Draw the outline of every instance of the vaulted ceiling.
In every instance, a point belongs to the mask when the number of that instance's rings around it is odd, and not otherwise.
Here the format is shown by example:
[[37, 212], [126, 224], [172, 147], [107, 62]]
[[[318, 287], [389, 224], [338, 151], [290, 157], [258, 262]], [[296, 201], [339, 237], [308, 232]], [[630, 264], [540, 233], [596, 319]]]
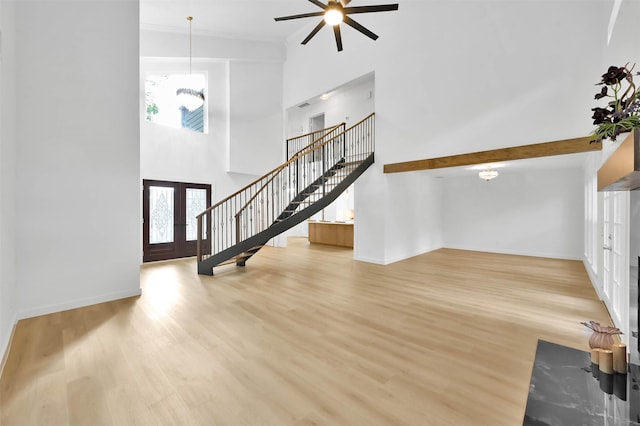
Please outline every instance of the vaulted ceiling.
[[[188, 34], [189, 26], [186, 16], [193, 16], [192, 30], [194, 34], [254, 40], [284, 42], [287, 38], [300, 30], [305, 29], [304, 36], [317, 24], [317, 19], [303, 19], [278, 22], [274, 21], [274, 17], [318, 11], [317, 6], [307, 0], [140, 0], [140, 24], [142, 29], [156, 30]], [[578, 167], [584, 162], [585, 154], [573, 154], [559, 157], [548, 157], [529, 160], [520, 160], [503, 164], [506, 168], [515, 167], [548, 168], [556, 162], [558, 167]], [[440, 176], [452, 176], [468, 173], [468, 167], [453, 167], [432, 171]], [[353, 0], [351, 6], [393, 3], [398, 0]], [[409, 2], [426, 2], [435, 0], [402, 0], [401, 4]], [[537, 0], [522, 0], [532, 2]], [[334, 43], [331, 39], [327, 43]]]
[[[246, 39], [270, 41], [284, 41], [287, 37], [303, 27], [316, 24], [306, 19], [281, 22], [275, 22], [273, 18], [280, 16], [319, 11], [318, 7], [306, 0], [140, 0], [140, 21], [142, 29], [160, 30], [172, 32], [188, 32], [189, 25], [186, 16], [193, 16], [192, 30], [193, 34], [210, 35]], [[354, 0], [354, 5], [363, 0]]]

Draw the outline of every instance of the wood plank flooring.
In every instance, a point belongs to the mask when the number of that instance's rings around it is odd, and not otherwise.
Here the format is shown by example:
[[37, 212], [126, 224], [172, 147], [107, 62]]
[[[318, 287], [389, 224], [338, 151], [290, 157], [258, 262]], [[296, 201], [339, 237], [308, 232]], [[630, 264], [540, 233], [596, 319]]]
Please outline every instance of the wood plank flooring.
[[609, 324], [607, 312], [599, 301], [580, 262], [469, 252], [443, 249], [384, 267], [355, 261], [349, 249], [309, 244], [303, 239], [290, 239], [288, 249], [266, 247], [243, 268], [228, 266], [216, 269], [214, 277], [198, 276], [194, 259], [148, 264], [141, 268], [142, 296], [19, 321], [0, 386], [0, 425], [467, 425], [510, 426], [522, 423], [537, 340], [542, 339], [586, 350], [588, 337], [579, 321], [594, 320]]

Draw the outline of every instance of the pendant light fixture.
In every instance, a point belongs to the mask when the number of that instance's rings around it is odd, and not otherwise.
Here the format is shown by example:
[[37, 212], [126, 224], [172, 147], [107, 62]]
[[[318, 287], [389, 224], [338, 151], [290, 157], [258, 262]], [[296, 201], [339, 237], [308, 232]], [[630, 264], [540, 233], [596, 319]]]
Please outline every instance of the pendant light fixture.
[[188, 15], [187, 19], [189, 23], [189, 75], [185, 87], [179, 88], [177, 89], [176, 94], [180, 105], [190, 111], [193, 111], [203, 106], [205, 99], [202, 87], [197, 84], [197, 80], [193, 78], [192, 73], [192, 23], [193, 17]]
[[486, 181], [492, 180], [498, 176], [498, 171], [493, 169], [489, 166], [487, 168], [479, 172], [479, 178], [480, 178]]

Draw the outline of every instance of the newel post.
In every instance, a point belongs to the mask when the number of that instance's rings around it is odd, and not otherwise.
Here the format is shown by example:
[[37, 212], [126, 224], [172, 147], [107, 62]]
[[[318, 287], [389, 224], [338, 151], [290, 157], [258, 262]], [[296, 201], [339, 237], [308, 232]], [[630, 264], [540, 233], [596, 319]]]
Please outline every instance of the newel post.
[[238, 244], [241, 240], [241, 234], [240, 217], [240, 213], [239, 213], [235, 216], [236, 222], [236, 239], [235, 244]]
[[203, 257], [202, 252], [202, 232], [203, 228], [202, 223], [202, 215], [198, 215], [200, 216], [197, 216], [197, 261], [201, 263]]

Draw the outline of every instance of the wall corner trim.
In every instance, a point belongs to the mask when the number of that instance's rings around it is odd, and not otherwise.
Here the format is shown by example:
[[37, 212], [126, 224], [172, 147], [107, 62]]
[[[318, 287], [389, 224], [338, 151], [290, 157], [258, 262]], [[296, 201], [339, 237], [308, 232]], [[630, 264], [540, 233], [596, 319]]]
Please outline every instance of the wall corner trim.
[[11, 333], [9, 337], [8, 341], [2, 351], [2, 356], [0, 360], [0, 379], [1, 379], [12, 345], [15, 332], [17, 324], [17, 316], [14, 316]]

